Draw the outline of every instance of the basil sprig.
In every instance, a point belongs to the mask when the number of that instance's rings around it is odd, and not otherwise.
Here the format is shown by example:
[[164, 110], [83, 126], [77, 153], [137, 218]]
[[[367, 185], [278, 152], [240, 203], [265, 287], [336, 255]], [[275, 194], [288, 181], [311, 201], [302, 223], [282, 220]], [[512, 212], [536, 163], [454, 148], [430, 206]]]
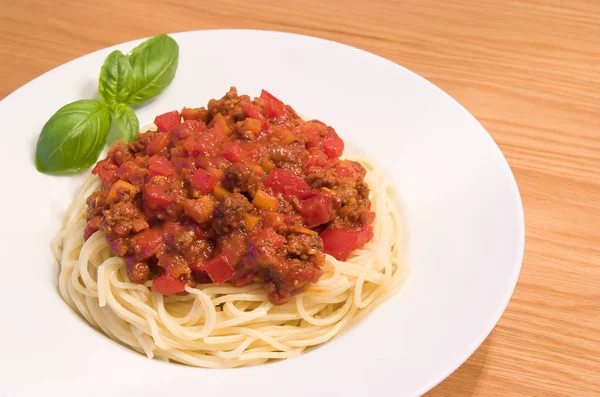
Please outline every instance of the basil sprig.
[[38, 139], [36, 151], [36, 166], [39, 172], [54, 174], [73, 173], [89, 167], [95, 163], [105, 144], [113, 120], [119, 131], [121, 139], [128, 141], [134, 140], [139, 129], [139, 121], [130, 105], [140, 106], [157, 97], [173, 80], [178, 64], [179, 49], [177, 43], [169, 36], [161, 34], [143, 42], [126, 55], [117, 50], [109, 54], [102, 65], [98, 85], [98, 92], [102, 101], [94, 100], [79, 100], [64, 106], [55, 113], [44, 126]]

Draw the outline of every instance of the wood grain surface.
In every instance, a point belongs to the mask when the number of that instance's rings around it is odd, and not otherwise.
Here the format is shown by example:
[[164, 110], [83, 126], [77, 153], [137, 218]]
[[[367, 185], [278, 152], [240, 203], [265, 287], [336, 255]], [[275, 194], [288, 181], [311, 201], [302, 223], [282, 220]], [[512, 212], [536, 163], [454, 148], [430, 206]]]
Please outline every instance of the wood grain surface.
[[359, 47], [390, 59], [418, 73], [445, 90], [473, 113], [498, 143], [513, 170], [522, 195], [526, 219], [526, 251], [520, 279], [507, 310], [490, 336], [465, 364], [427, 395], [434, 396], [600, 396], [600, 0], [456, 1], [421, 0], [395, 1], [338, 0], [218, 1], [132, 0], [65, 1], [57, 0], [0, 0], [0, 99], [42, 73], [79, 56], [121, 42], [165, 32], [220, 28], [251, 28], [295, 32], [325, 38]]

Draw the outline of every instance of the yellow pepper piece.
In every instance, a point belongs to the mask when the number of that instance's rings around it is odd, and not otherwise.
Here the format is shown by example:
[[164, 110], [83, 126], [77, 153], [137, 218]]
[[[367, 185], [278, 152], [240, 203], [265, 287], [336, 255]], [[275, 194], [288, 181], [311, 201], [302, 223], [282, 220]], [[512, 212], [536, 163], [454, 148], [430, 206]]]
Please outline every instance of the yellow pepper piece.
[[260, 221], [259, 217], [254, 215], [246, 214], [244, 218], [245, 223], [248, 230], [254, 230], [258, 225]]
[[252, 202], [257, 208], [262, 208], [262, 209], [275, 211], [278, 209], [279, 203], [277, 198], [261, 190], [258, 190]]
[[213, 191], [213, 196], [219, 200], [220, 200], [226, 195], [231, 193], [226, 189], [219, 185], [216, 185]]
[[217, 125], [217, 124], [221, 126], [223, 133], [227, 136], [231, 135], [231, 130], [227, 121], [224, 116], [220, 113], [217, 113], [214, 117], [214, 124]]
[[216, 176], [219, 180], [223, 179], [224, 173], [224, 172], [216, 168], [212, 167], [206, 167], [206, 171], [214, 176]]
[[265, 217], [265, 222], [275, 228], [279, 227], [284, 221], [284, 217], [282, 214], [275, 212], [271, 211], [267, 211]]
[[265, 157], [264, 157], [260, 159], [260, 164], [265, 172], [268, 173], [274, 168], [274, 164], [269, 158]]

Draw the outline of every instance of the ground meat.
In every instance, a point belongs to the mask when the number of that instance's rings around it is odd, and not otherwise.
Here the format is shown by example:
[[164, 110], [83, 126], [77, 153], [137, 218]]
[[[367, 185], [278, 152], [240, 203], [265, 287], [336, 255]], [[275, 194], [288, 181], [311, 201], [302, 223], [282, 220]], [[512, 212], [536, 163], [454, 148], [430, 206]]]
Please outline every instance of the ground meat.
[[249, 166], [239, 163], [234, 163], [225, 170], [225, 177], [223, 181], [223, 186], [233, 192], [248, 193], [252, 198], [259, 189], [265, 189], [261, 177], [256, 175], [253, 170]]
[[338, 181], [342, 179], [342, 178], [335, 174], [334, 170], [319, 170], [321, 171], [309, 173], [304, 179], [311, 188], [316, 189], [324, 187], [328, 188], [332, 188], [338, 184]]
[[154, 138], [157, 133], [152, 131], [148, 131], [138, 134], [138, 139], [128, 144], [128, 148], [132, 153], [140, 152], [144, 152], [146, 148]]
[[174, 251], [179, 252], [183, 252], [190, 245], [193, 240], [193, 236], [186, 228], [179, 224], [175, 223], [165, 223], [164, 225], [163, 238], [164, 242]]
[[158, 266], [164, 269], [170, 276], [184, 280], [189, 278], [191, 275], [191, 270], [184, 259], [180, 255], [171, 252], [163, 254], [159, 257], [157, 262]]
[[[240, 121], [236, 122], [234, 130], [237, 137], [245, 141], [255, 141], [261, 132], [263, 124], [260, 120], [249, 118], [245, 118]], [[242, 117], [242, 112], [238, 115], [233, 117], [234, 119], [238, 119]], [[244, 116], [247, 117], [246, 113], [242, 111]]]
[[370, 215], [370, 211], [366, 205], [359, 205], [352, 205], [342, 206], [337, 212], [338, 217], [335, 221], [334, 226], [339, 227], [348, 227], [348, 225], [362, 224], [366, 224], [369, 219]]
[[86, 201], [87, 207], [87, 218], [90, 219], [94, 218], [97, 216], [101, 216], [106, 208], [108, 208], [108, 204], [106, 202], [106, 198], [109, 192], [105, 190], [101, 191], [97, 191], [93, 193], [88, 197]]
[[117, 176], [121, 179], [127, 181], [135, 186], [141, 190], [143, 187], [146, 178], [148, 174], [147, 167], [147, 162], [144, 162], [141, 157], [137, 156], [134, 160], [128, 160], [122, 163], [117, 171]]
[[336, 204], [336, 208], [343, 205], [352, 205], [356, 203], [358, 194], [357, 190], [354, 187], [346, 185], [337, 185], [335, 189], [334, 203]]
[[148, 264], [141, 262], [135, 262], [133, 263], [128, 263], [127, 266], [128, 275], [130, 279], [133, 283], [143, 283], [148, 279], [150, 271]]
[[278, 169], [279, 168], [287, 169], [297, 174], [301, 172], [307, 158], [306, 151], [303, 145], [297, 142], [287, 145], [276, 145], [268, 148], [266, 154]]
[[241, 139], [247, 141], [254, 141], [256, 138], [256, 133], [250, 130], [240, 130], [236, 132], [240, 138]]
[[235, 87], [231, 87], [224, 97], [218, 100], [211, 99], [208, 104], [208, 111], [209, 115], [208, 120], [209, 121], [218, 113], [225, 115], [229, 113], [234, 114], [234, 120], [239, 121], [246, 118], [246, 114], [242, 108], [238, 105], [241, 100], [250, 100], [247, 95], [238, 96], [237, 91]]
[[133, 156], [127, 144], [119, 142], [111, 149], [111, 153], [116, 164], [120, 165], [126, 161], [133, 159]]
[[127, 201], [123, 201], [112, 205], [109, 209], [104, 211], [104, 217], [101, 225], [106, 234], [113, 234], [118, 237], [124, 237], [128, 235], [132, 232], [138, 232], [149, 227], [145, 217], [142, 213], [133, 203]]
[[[264, 277], [266, 281], [265, 285], [273, 303], [278, 304], [282, 304], [288, 302], [293, 294], [301, 290], [309, 283], [318, 281], [323, 272], [320, 267], [323, 263], [322, 261], [320, 265], [310, 262], [303, 261], [299, 259], [292, 259], [282, 262], [280, 261], [271, 263]], [[302, 274], [302, 279], [297, 276]], [[324, 259], [324, 254], [320, 254]]]
[[233, 193], [225, 196], [219, 204], [215, 213], [215, 217], [212, 223], [212, 228], [217, 235], [222, 235], [230, 233], [234, 230], [240, 228], [244, 220], [245, 215], [249, 212], [254, 210], [254, 208], [247, 198], [241, 194], [237, 193]]
[[334, 192], [334, 207], [337, 213], [337, 217], [331, 226], [334, 227], [352, 229], [356, 224], [360, 225], [367, 224], [370, 217], [369, 202], [368, 198], [369, 194], [369, 186], [362, 180], [366, 173], [365, 169], [359, 164], [354, 162], [345, 162], [353, 167], [358, 176], [357, 180], [340, 176], [333, 170], [322, 170], [317, 172], [313, 172], [306, 176], [305, 181], [313, 188], [326, 188]]
[[203, 262], [210, 258], [214, 250], [214, 244], [212, 241], [204, 239], [193, 239], [182, 254], [184, 258], [188, 263], [192, 264], [191, 266], [192, 270], [199, 267], [199, 266], [203, 266]]
[[107, 235], [106, 240], [107, 243], [112, 252], [119, 256], [125, 256], [129, 251], [129, 244], [125, 238], [114, 237], [117, 235], [115, 234], [111, 235]]
[[287, 256], [296, 257], [306, 261], [310, 260], [311, 256], [314, 255], [323, 250], [323, 240], [317, 235], [311, 235], [305, 234], [293, 233], [287, 236]]

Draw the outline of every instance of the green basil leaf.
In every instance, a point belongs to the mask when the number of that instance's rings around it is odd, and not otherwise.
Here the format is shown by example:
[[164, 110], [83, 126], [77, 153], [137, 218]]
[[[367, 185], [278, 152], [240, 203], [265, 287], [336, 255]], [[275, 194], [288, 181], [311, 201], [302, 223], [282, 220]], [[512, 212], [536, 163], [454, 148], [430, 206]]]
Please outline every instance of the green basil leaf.
[[129, 57], [129, 61], [132, 66], [133, 78], [133, 89], [131, 94], [126, 102], [133, 105], [142, 105], [159, 95], [171, 82], [175, 75], [178, 65], [179, 48], [177, 42], [165, 34], [161, 34], [145, 41], [131, 51]]
[[133, 74], [132, 67], [127, 56], [116, 50], [109, 54], [102, 65], [99, 79], [98, 92], [101, 98], [107, 103], [121, 103], [125, 102], [132, 92], [133, 88]]
[[103, 102], [96, 100], [80, 100], [64, 106], [53, 115], [44, 126], [38, 139], [36, 153], [36, 166], [39, 172], [56, 174], [74, 172], [89, 167], [95, 163], [103, 147], [110, 128], [111, 121], [108, 107]]
[[135, 139], [137, 134], [139, 131], [139, 121], [133, 109], [128, 105], [120, 103], [111, 106], [111, 114], [120, 132], [122, 140], [129, 142]]

